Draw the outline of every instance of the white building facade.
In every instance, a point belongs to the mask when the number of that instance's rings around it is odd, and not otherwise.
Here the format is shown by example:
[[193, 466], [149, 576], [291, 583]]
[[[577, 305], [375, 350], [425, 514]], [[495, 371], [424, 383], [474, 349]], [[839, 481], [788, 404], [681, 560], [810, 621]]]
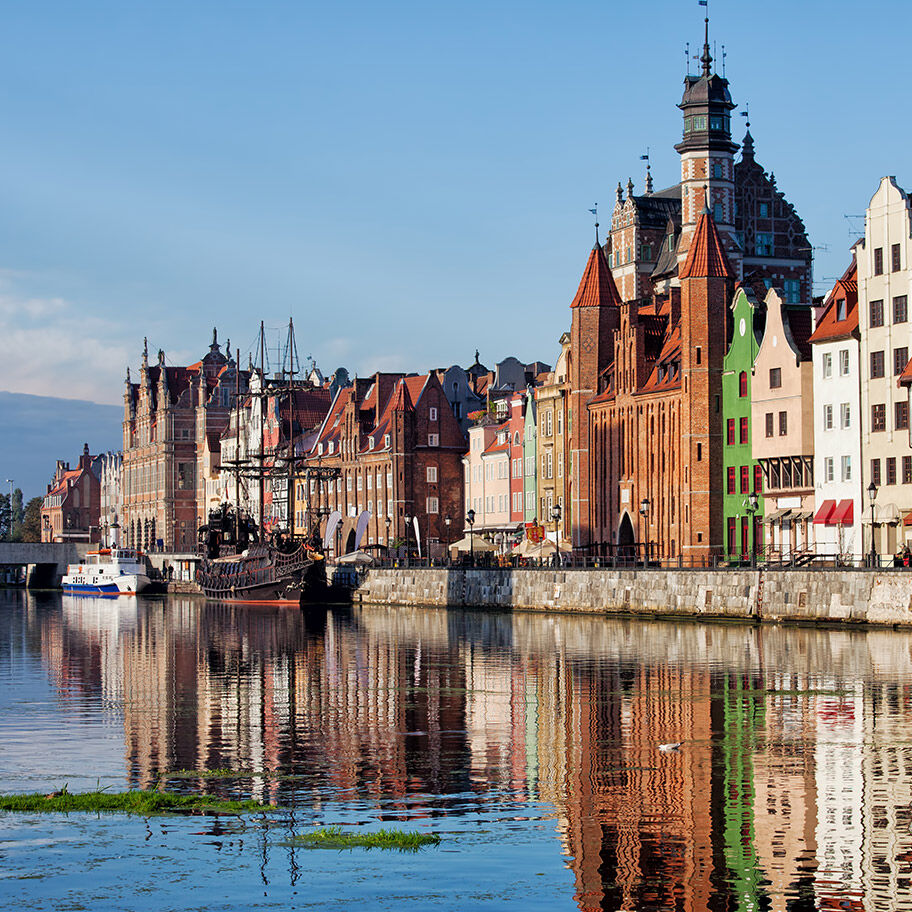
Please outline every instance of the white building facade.
[[[912, 251], [912, 212], [908, 195], [897, 185], [894, 177], [883, 177], [866, 213], [865, 238], [856, 245], [858, 276], [861, 383], [861, 440], [863, 467], [861, 482], [864, 490], [873, 482], [877, 489], [873, 527], [873, 547], [880, 556], [891, 556], [902, 547], [906, 539], [904, 520], [912, 511], [912, 448], [909, 441], [909, 400], [906, 392], [896, 382], [908, 363], [912, 337], [909, 319], [909, 298], [912, 293], [912, 271], [909, 264]], [[863, 525], [866, 530], [865, 552], [871, 549], [871, 511], [866, 497]]]

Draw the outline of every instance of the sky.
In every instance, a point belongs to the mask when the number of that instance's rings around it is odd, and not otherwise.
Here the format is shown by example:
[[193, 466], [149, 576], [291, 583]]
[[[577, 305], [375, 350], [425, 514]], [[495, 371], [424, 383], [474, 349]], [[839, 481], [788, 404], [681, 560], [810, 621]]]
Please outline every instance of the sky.
[[[643, 188], [643, 155], [649, 148], [657, 189], [677, 182], [685, 42], [700, 52], [703, 10], [695, 0], [654, 0], [650, 4], [602, 2], [325, 3], [158, 0], [154, 3], [32, 1], [0, 4], [0, 390], [119, 403], [127, 364], [137, 369], [144, 337], [173, 364], [191, 363], [207, 351], [213, 326], [244, 353], [254, 345], [261, 318], [273, 339], [293, 315], [301, 357], [311, 355], [326, 375], [340, 365], [361, 376], [379, 369], [419, 371], [473, 360], [476, 347], [488, 367], [509, 355], [553, 363], [593, 238], [591, 208], [596, 202], [607, 226], [618, 180]], [[739, 111], [748, 103], [757, 156], [804, 219], [815, 250], [819, 294], [844, 270], [860, 218], [883, 174], [912, 186], [912, 123], [904, 115], [910, 6], [885, 0], [866, 3], [710, 0], [711, 40], [726, 49], [726, 73]], [[744, 120], [732, 118], [740, 140]]]

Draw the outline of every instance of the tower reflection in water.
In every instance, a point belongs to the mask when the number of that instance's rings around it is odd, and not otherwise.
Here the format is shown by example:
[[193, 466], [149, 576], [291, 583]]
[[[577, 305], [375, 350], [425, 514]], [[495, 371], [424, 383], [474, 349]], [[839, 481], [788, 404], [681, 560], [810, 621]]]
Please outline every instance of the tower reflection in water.
[[[70, 700], [82, 689], [99, 693], [122, 716], [129, 783], [149, 788], [166, 769], [250, 769], [253, 794], [310, 809], [328, 801], [368, 800], [382, 820], [456, 814], [485, 805], [549, 802], [581, 909], [912, 909], [912, 691], [912, 635], [893, 631], [852, 632], [697, 625], [393, 608], [356, 609], [314, 625], [298, 612], [175, 599], [111, 613], [83, 600], [64, 600], [62, 612], [29, 610], [29, 635]], [[681, 741], [680, 751], [658, 751], [658, 744]]]

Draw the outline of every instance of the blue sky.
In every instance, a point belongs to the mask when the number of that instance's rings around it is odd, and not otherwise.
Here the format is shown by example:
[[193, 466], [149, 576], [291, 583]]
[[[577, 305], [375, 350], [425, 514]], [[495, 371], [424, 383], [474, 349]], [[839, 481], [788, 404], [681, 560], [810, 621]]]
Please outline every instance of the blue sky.
[[[175, 364], [194, 360], [206, 350], [213, 323], [244, 350], [253, 343], [260, 318], [275, 328], [295, 316], [301, 354], [310, 353], [326, 373], [342, 363], [355, 373], [470, 363], [476, 346], [488, 365], [508, 355], [553, 362], [592, 239], [590, 206], [598, 200], [606, 224], [617, 182], [631, 176], [642, 189], [642, 153], [650, 147], [657, 188], [676, 182], [685, 40], [695, 52], [702, 39], [702, 10], [695, 1], [423, 4], [419, 3], [193, 2], [32, 2], [0, 6], [0, 389], [118, 402], [126, 363], [137, 365], [144, 335]], [[749, 105], [757, 155], [804, 218], [817, 253], [818, 290], [843, 270], [851, 238], [845, 214], [861, 214], [884, 173], [912, 185], [905, 94], [909, 7], [899, 2], [710, 2], [712, 40], [725, 45], [734, 101]]]

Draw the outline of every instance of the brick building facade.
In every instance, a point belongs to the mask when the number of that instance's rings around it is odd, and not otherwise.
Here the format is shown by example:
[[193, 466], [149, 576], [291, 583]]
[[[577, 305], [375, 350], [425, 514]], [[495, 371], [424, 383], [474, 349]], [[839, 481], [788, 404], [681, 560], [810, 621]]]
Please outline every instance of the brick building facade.
[[[164, 352], [159, 351], [157, 363], [149, 365], [148, 348], [144, 348], [139, 383], [132, 383], [128, 369], [124, 397], [123, 448], [123, 511], [121, 537], [123, 545], [146, 549], [160, 547], [167, 551], [195, 552], [198, 527], [205, 521], [207, 505], [207, 480], [217, 476], [220, 466], [220, 439], [234, 401], [237, 365], [221, 351], [215, 331], [209, 351], [201, 361], [186, 367], [166, 366]], [[249, 372], [240, 371], [240, 389], [246, 390]]]
[[76, 467], [71, 470], [69, 462], [57, 461], [54, 477], [42, 501], [41, 514], [41, 541], [46, 542], [78, 541], [98, 543], [100, 539], [100, 488], [98, 459], [89, 454], [88, 444], [85, 444], [83, 452]]

